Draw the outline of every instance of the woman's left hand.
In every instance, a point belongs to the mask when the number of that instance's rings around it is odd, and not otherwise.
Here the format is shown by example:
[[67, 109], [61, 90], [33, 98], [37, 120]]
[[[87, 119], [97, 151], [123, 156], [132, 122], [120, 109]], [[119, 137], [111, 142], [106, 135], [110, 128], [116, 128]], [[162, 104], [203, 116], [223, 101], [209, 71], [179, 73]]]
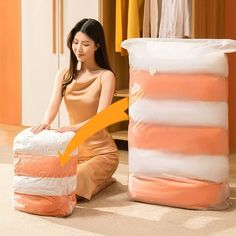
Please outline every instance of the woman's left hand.
[[60, 133], [70, 131], [77, 132], [77, 129], [75, 127], [71, 126], [63, 126], [65, 127], [61, 127], [57, 129], [56, 128], [56, 132], [62, 132]]

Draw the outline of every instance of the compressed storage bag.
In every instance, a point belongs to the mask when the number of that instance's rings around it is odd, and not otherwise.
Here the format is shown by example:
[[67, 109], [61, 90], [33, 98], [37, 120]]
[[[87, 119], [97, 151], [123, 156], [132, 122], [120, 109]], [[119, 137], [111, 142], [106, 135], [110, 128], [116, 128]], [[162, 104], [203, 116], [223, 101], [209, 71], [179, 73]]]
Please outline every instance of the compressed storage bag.
[[34, 135], [29, 129], [25, 129], [16, 136], [14, 140], [13, 150], [14, 154], [14, 166], [13, 189], [14, 191], [13, 202], [15, 209], [26, 212], [35, 214], [51, 216], [67, 216], [71, 214], [76, 205], [76, 174], [77, 166], [76, 149], [72, 154], [71, 159], [63, 166], [61, 165], [58, 153], [59, 152], [63, 153], [69, 142], [74, 136], [74, 132], [65, 132], [61, 133], [50, 130], [44, 130]]
[[128, 132], [129, 154], [129, 196], [132, 200], [192, 209], [224, 209], [229, 206], [228, 127], [227, 80], [228, 72], [227, 53], [236, 51], [236, 42], [232, 40], [179, 39], [130, 39], [122, 42], [122, 47], [128, 50], [130, 67], [130, 104], [129, 111], [130, 119]]

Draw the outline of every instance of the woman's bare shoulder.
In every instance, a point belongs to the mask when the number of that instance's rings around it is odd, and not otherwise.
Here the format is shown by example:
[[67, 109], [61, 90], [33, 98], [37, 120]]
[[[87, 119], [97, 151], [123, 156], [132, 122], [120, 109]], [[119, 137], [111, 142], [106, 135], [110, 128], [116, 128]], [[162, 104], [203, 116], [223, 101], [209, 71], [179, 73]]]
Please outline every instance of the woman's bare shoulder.
[[56, 80], [61, 83], [62, 83], [64, 77], [68, 70], [68, 68], [62, 68], [58, 70], [56, 76]]
[[114, 80], [115, 78], [115, 74], [110, 70], [104, 69], [101, 73], [101, 77], [102, 81], [104, 79], [110, 79]]

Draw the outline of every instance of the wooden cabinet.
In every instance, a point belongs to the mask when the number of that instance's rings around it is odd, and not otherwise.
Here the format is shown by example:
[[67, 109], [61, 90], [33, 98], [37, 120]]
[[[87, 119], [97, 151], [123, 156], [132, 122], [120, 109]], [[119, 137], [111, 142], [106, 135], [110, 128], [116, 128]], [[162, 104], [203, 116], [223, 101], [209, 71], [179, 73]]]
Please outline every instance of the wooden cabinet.
[[191, 0], [192, 4], [192, 26], [193, 38], [217, 38], [219, 39], [224, 38], [225, 34], [224, 33], [225, 20], [224, 22], [225, 14], [225, 0]]
[[[117, 124], [116, 124], [112, 127], [110, 127], [110, 131], [112, 135], [113, 138], [117, 140], [128, 141], [128, 122], [126, 121], [121, 122], [123, 123]], [[116, 90], [114, 94], [114, 100], [121, 99], [129, 96], [129, 89], [116, 89]]]
[[[75, 24], [77, 22], [83, 18], [93, 18], [98, 19], [98, 0], [89, 0], [85, 1], [81, 0], [21, 0], [21, 7], [22, 35], [21, 43], [22, 47], [22, 125], [31, 126], [41, 121], [49, 101], [56, 73], [58, 69], [67, 67], [69, 60], [69, 51], [66, 45], [66, 39], [69, 32]], [[52, 126], [55, 127], [61, 126], [67, 123], [68, 124], [66, 111], [64, 105], [62, 104], [60, 111], [53, 123]]]
[[[114, 96], [113, 102], [117, 101], [117, 100], [128, 96], [129, 78], [129, 71], [128, 56], [121, 56], [120, 53], [115, 52], [115, 11], [116, 1], [104, 0], [99, 0], [100, 12], [100, 19], [99, 19], [103, 26], [105, 33], [109, 59], [113, 70], [116, 76], [116, 90]], [[108, 130], [110, 131], [114, 139], [119, 140], [128, 140], [128, 121], [124, 121], [110, 126]]]

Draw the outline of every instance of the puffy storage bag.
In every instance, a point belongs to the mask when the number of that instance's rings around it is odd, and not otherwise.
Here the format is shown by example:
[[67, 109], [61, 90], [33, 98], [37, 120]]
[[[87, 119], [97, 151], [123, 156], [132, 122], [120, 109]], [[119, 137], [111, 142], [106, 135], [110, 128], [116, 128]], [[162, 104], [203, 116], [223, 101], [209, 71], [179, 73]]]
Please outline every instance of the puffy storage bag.
[[121, 46], [128, 50], [130, 67], [130, 99], [131, 103], [129, 109], [130, 118], [128, 134], [129, 150], [129, 195], [132, 200], [192, 209], [226, 209], [229, 205], [229, 189], [228, 180], [229, 176], [228, 157], [228, 118], [227, 87], [228, 65], [225, 53], [236, 51], [236, 42], [232, 40], [148, 39], [130, 39], [123, 42]]
[[44, 130], [34, 135], [29, 129], [25, 129], [15, 137], [13, 149], [14, 153], [14, 173], [13, 186], [14, 192], [13, 201], [15, 209], [26, 212], [36, 214], [50, 216], [67, 216], [71, 214], [76, 205], [76, 196], [75, 192], [76, 186], [76, 176], [77, 164], [76, 151], [72, 154], [72, 158], [63, 166], [61, 165], [58, 152], [64, 153], [65, 148], [74, 135], [74, 132], [67, 132], [61, 133], [50, 130]]

